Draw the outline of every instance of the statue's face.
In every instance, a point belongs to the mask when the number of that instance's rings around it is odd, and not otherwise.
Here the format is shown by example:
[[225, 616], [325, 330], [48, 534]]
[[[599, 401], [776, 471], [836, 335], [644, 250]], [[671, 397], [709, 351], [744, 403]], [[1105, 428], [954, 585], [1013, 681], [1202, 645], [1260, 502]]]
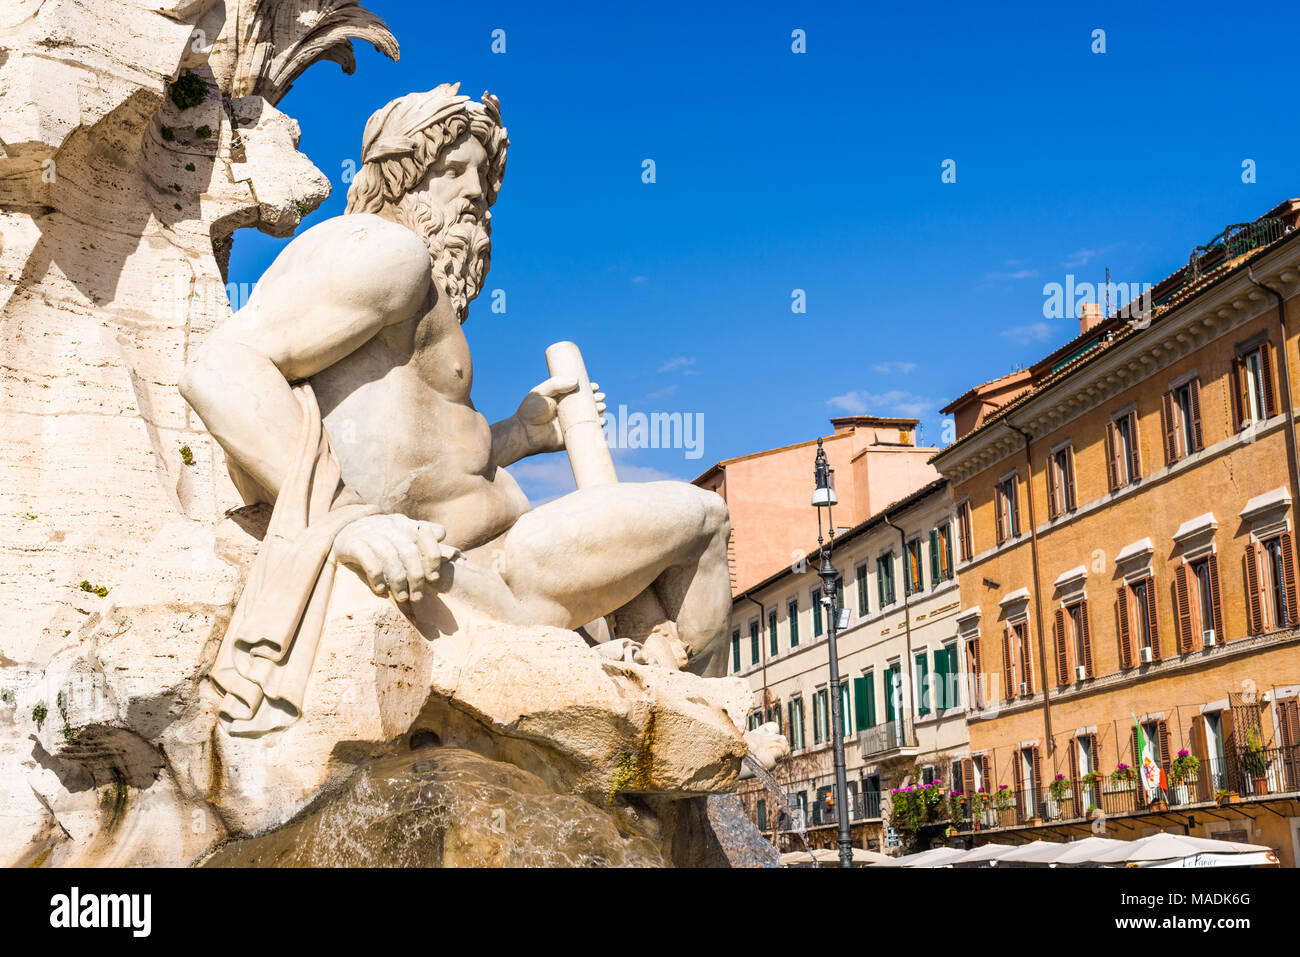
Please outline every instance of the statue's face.
[[436, 210], [445, 210], [455, 205], [463, 208], [457, 220], [461, 222], [476, 222], [485, 226], [490, 217], [487, 208], [484, 178], [488, 160], [486, 151], [481, 143], [467, 131], [450, 147], [443, 152], [439, 159], [429, 170], [423, 181], [409, 195]]

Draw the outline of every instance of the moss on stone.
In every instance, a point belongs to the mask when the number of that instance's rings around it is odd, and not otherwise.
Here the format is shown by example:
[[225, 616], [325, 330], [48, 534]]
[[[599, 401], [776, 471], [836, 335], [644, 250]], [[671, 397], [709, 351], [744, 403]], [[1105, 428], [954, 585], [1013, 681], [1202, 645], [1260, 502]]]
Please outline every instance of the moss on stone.
[[199, 104], [205, 99], [207, 91], [206, 84], [203, 79], [192, 71], [187, 70], [170, 88], [170, 97], [177, 107], [183, 110], [191, 108]]

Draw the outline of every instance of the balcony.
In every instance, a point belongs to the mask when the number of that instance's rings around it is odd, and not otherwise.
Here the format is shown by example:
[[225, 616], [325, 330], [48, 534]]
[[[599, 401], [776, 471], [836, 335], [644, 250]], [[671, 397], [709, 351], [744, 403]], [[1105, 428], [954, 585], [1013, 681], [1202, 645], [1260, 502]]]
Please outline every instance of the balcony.
[[859, 748], [863, 760], [879, 760], [886, 757], [913, 756], [919, 752], [914, 728], [911, 719], [907, 717], [900, 717], [892, 721], [860, 731], [858, 735]]

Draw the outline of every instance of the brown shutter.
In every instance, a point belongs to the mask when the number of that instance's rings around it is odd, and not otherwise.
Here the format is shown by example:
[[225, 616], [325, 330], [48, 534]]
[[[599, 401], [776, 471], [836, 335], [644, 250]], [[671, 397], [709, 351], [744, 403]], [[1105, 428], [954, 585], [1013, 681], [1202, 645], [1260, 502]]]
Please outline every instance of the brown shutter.
[[1106, 451], [1108, 482], [1109, 491], [1114, 491], [1118, 486], [1118, 478], [1115, 427], [1113, 420], [1106, 423]]
[[1176, 567], [1175, 574], [1179, 648], [1179, 652], [1183, 654], [1189, 653], [1193, 648], [1193, 625], [1188, 583], [1188, 565], [1184, 562]]
[[1293, 627], [1297, 626], [1298, 616], [1296, 587], [1293, 557], [1292, 536], [1290, 532], [1283, 532], [1280, 537], [1280, 547], [1282, 555], [1283, 581], [1288, 620], [1288, 626]]
[[1065, 612], [1061, 609], [1057, 609], [1055, 613], [1055, 623], [1054, 627], [1056, 647], [1056, 655], [1058, 686], [1065, 686], [1069, 684], [1069, 679], [1065, 630]]
[[1133, 658], [1131, 643], [1131, 630], [1128, 597], [1128, 589], [1126, 585], [1120, 585], [1117, 590], [1118, 641], [1120, 666], [1124, 669], [1132, 668]]
[[1031, 642], [1029, 629], [1026, 625], [1022, 633], [1018, 633], [1021, 661], [1021, 671], [1022, 679], [1026, 685], [1026, 689], [1029, 694], [1034, 694], [1034, 688], [1032, 662], [1032, 650], [1030, 646]]
[[1210, 581], [1210, 587], [1212, 606], [1212, 620], [1217, 642], [1222, 643], [1226, 641], [1226, 636], [1223, 629], [1222, 610], [1220, 595], [1218, 563], [1216, 553], [1211, 553], [1207, 559]]
[[1013, 675], [1012, 662], [1010, 650], [1010, 629], [1004, 626], [1003, 635], [1004, 675], [1005, 699], [1009, 701], [1015, 697], [1016, 690]]
[[1271, 343], [1266, 341], [1260, 345], [1260, 364], [1262, 372], [1263, 383], [1264, 417], [1272, 417], [1276, 412], [1277, 405], [1274, 390], [1274, 381]]
[[1209, 800], [1213, 793], [1209, 783], [1214, 779], [1213, 757], [1208, 752], [1208, 747], [1205, 735], [1205, 724], [1203, 715], [1197, 715], [1191, 720], [1190, 747], [1194, 754], [1200, 759], [1202, 767], [1196, 783], [1188, 786], [1194, 789], [1194, 800]]
[[985, 790], [986, 795], [991, 796], [995, 789], [990, 774], [989, 760], [987, 754], [982, 754], [977, 758], [980, 762], [982, 785]]
[[1192, 430], [1193, 434], [1190, 438], [1190, 451], [1198, 451], [1204, 447], [1201, 412], [1199, 379], [1193, 379], [1189, 384], [1190, 400], [1192, 415]]
[[[1130, 727], [1130, 743], [1131, 765], [1135, 772], [1140, 768], [1141, 760], [1138, 750], [1137, 739], [1136, 726]], [[1140, 796], [1142, 788], [1139, 780], [1138, 787], [1138, 792]]]
[[1167, 724], [1165, 720], [1158, 721], [1158, 730], [1161, 766], [1167, 776], [1170, 770], [1172, 757], [1170, 749], [1170, 742]]
[[1042, 773], [1041, 752], [1039, 746], [1034, 746], [1032, 750], [1033, 774], [1034, 779], [1031, 783], [1031, 791], [1034, 804], [1030, 816], [1038, 816], [1043, 797], [1042, 791], [1044, 786]]
[[1260, 634], [1264, 629], [1263, 606], [1263, 598], [1260, 586], [1261, 582], [1257, 543], [1251, 542], [1246, 546], [1245, 557], [1247, 594], [1250, 618], [1250, 629], [1252, 634]]
[[1049, 452], [1047, 462], [1048, 496], [1049, 519], [1053, 519], [1062, 511], [1058, 506], [1058, 498], [1062, 498], [1062, 478], [1056, 464], [1054, 455]]
[[1072, 445], [1066, 447], [1066, 474], [1064, 478], [1065, 498], [1065, 508], [1072, 511], [1077, 504], [1076, 477], [1074, 463], [1074, 458]]
[[1292, 791], [1300, 790], [1300, 699], [1293, 697], [1278, 702], [1280, 733], [1283, 749], [1283, 763], [1287, 779], [1287, 789]]
[[1130, 482], [1141, 478], [1142, 474], [1141, 461], [1141, 444], [1139, 438], [1137, 417], [1135, 412], [1131, 412], [1128, 416], [1130, 424], [1131, 448], [1130, 452], [1129, 471]]
[[976, 791], [974, 780], [974, 767], [973, 762], [969, 757], [961, 760], [961, 772], [962, 780], [961, 784], [962, 792], [967, 798], [967, 807], [971, 807], [971, 797]]
[[1013, 528], [1018, 535], [1022, 530], [1022, 524], [1019, 513], [1019, 486], [1018, 473], [1010, 478], [1010, 494], [1008, 505], [1009, 515], [1007, 529], [1009, 537]]
[[1173, 395], [1173, 391], [1167, 391], [1162, 398], [1161, 412], [1167, 462], [1171, 464], [1178, 460], [1178, 421], [1175, 414]]
[[1099, 740], [1095, 732], [1088, 735], [1090, 745], [1089, 749], [1091, 754], [1094, 767], [1099, 771], [1102, 766], [1099, 748]]
[[1232, 363], [1232, 384], [1233, 408], [1235, 423], [1235, 431], [1239, 431], [1244, 428], [1247, 422], [1247, 414], [1250, 407], [1249, 398], [1247, 391], [1247, 377], [1245, 373], [1245, 362], [1243, 356], [1236, 356]]
[[1082, 629], [1081, 640], [1081, 646], [1084, 659], [1085, 673], [1088, 678], [1094, 678], [1095, 674], [1090, 634], [1090, 616], [1088, 603], [1085, 599], [1080, 602], [1080, 620]]
[[1005, 516], [1005, 505], [1001, 485], [997, 484], [994, 489], [995, 518], [997, 543], [1000, 545], [1007, 538]]
[[1151, 575], [1146, 577], [1146, 599], [1149, 624], [1149, 635], [1153, 661], [1157, 661], [1161, 659], [1160, 650], [1154, 579]]
[[1071, 791], [1073, 802], [1073, 816], [1081, 816], [1084, 810], [1081, 806], [1080, 781], [1079, 782], [1080, 771], [1078, 761], [1078, 739], [1071, 737], [1068, 742], [1069, 758], [1069, 775], [1071, 782]]
[[1022, 752], [1018, 748], [1013, 754], [1013, 784], [1015, 791], [1015, 806], [1021, 810], [1022, 819], [1029, 816], [1028, 811], [1024, 806], [1024, 784], [1022, 766]]

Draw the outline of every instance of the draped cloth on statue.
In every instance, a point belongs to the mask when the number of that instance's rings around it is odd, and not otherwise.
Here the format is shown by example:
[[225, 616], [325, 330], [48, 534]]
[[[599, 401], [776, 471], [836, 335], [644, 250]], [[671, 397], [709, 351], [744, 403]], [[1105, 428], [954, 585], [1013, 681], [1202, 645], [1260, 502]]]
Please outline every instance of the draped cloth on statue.
[[[319, 408], [310, 385], [304, 382], [292, 388], [302, 413], [292, 467], [276, 497], [268, 528], [209, 676], [224, 694], [218, 713], [231, 735], [254, 736], [290, 726], [300, 715], [329, 600], [336, 565], [330, 554], [337, 534], [350, 522], [381, 511], [377, 506], [364, 504], [356, 492], [340, 483], [340, 467], [322, 423]], [[250, 483], [244, 475], [236, 475], [241, 491]]]

